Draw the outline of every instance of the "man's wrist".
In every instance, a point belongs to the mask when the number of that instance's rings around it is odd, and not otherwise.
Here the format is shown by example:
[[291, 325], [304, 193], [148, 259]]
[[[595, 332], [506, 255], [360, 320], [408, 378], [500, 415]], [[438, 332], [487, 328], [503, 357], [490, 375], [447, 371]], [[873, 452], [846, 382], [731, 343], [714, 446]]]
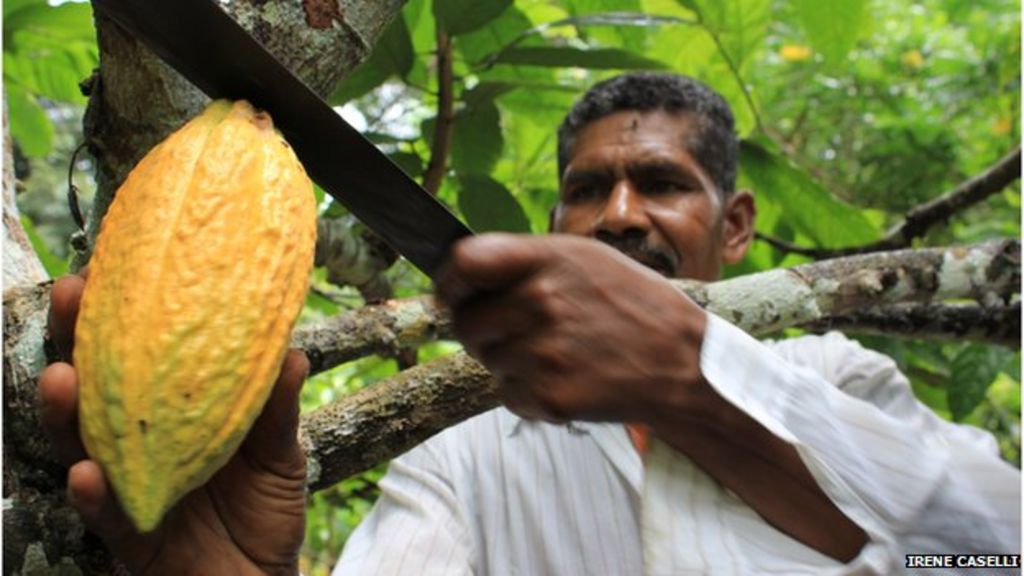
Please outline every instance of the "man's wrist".
[[665, 321], [674, 325], [674, 341], [678, 343], [670, 362], [672, 367], [666, 380], [655, 384], [656, 388], [649, 399], [644, 422], [655, 431], [670, 429], [712, 426], [718, 428], [727, 424], [730, 406], [713, 388], [704, 377], [701, 368], [702, 349], [708, 323], [708, 313], [681, 293], [682, 306], [675, 307], [666, 316]]

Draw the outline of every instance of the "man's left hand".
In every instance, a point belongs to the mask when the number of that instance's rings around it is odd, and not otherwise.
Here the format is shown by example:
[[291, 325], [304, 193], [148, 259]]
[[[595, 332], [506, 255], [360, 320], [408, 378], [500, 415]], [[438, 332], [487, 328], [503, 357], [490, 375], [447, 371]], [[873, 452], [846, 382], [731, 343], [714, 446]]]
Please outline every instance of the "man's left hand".
[[700, 380], [699, 358], [706, 317], [704, 312], [662, 276], [598, 241], [560, 234], [536, 237], [491, 233], [465, 239], [456, 244], [449, 261], [437, 280], [438, 298], [451, 308], [456, 337], [501, 381], [500, 397], [506, 406], [521, 416], [552, 421], [575, 420], [654, 422], [660, 417], [680, 418], [680, 408], [694, 407]]

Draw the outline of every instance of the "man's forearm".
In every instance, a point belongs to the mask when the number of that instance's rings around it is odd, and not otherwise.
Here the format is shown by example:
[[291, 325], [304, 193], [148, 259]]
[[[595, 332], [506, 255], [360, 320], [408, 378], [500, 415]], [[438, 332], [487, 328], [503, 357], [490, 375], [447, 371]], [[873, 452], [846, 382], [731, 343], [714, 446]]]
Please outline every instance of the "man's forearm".
[[[855, 557], [867, 541], [867, 535], [837, 508], [819, 487], [793, 447], [773, 435], [753, 419], [718, 396], [721, 403], [722, 417], [718, 425], [705, 421], [696, 424], [678, 421], [657, 426], [651, 431], [661, 440], [690, 459], [718, 482], [736, 494], [771, 525], [806, 545], [842, 562], [848, 562]], [[705, 382], [710, 394], [718, 395]]]

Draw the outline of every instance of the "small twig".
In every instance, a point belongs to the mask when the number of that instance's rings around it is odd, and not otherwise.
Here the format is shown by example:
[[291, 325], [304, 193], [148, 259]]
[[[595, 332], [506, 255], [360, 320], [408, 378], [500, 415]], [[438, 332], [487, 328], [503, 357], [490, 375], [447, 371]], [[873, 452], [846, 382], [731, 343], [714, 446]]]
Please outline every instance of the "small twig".
[[948, 220], [950, 216], [985, 199], [1003, 189], [1021, 176], [1021, 151], [1020, 146], [1002, 158], [998, 162], [981, 174], [966, 181], [953, 190], [937, 198], [913, 208], [907, 215], [904, 222], [885, 237], [891, 241], [901, 242], [900, 246], [909, 246], [911, 240], [921, 236], [934, 224]]
[[780, 251], [785, 253], [806, 256], [815, 259], [826, 259], [832, 256], [834, 249], [806, 247], [797, 245], [774, 237], [763, 233], [759, 231], [755, 231], [755, 239], [763, 241]]
[[799, 246], [757, 231], [755, 237], [784, 252], [802, 255], [817, 259], [825, 259], [909, 247], [914, 239], [924, 236], [927, 231], [936, 225], [947, 221], [955, 214], [978, 203], [1001, 190], [1021, 176], [1021, 151], [1018, 147], [982, 173], [968, 180], [941, 196], [912, 208], [906, 215], [903, 222], [893, 228], [882, 238], [867, 245], [837, 248], [819, 248]]
[[740, 88], [746, 102], [754, 118], [757, 131], [764, 132], [763, 123], [761, 119], [760, 114], [746, 85], [740, 73], [737, 65], [727, 51], [716, 33], [710, 27], [706, 25], [701, 14], [698, 11], [698, 24], [706, 30], [713, 40], [720, 54], [726, 63]]
[[88, 147], [88, 142], [82, 142], [73, 152], [69, 163], [68, 172], [68, 190], [67, 197], [70, 211], [73, 219], [80, 231], [84, 232], [85, 224], [78, 202], [78, 188], [74, 185], [73, 180], [74, 170], [77, 163], [77, 157], [81, 150]]
[[444, 179], [451, 142], [454, 117], [454, 93], [451, 38], [438, 24], [437, 29], [437, 51], [438, 107], [433, 136], [430, 159], [423, 177], [423, 186], [431, 195], [436, 195]]

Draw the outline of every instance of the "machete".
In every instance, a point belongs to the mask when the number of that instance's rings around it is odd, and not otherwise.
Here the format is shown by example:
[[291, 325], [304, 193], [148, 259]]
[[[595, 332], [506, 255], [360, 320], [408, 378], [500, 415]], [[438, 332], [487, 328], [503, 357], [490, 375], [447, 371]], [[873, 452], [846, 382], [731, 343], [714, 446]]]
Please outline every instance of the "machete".
[[131, 34], [211, 98], [244, 99], [269, 113], [296, 153], [311, 179], [414, 265], [433, 278], [454, 241], [473, 233], [444, 206], [414, 181], [272, 55], [213, 0], [93, 0], [93, 5]]

